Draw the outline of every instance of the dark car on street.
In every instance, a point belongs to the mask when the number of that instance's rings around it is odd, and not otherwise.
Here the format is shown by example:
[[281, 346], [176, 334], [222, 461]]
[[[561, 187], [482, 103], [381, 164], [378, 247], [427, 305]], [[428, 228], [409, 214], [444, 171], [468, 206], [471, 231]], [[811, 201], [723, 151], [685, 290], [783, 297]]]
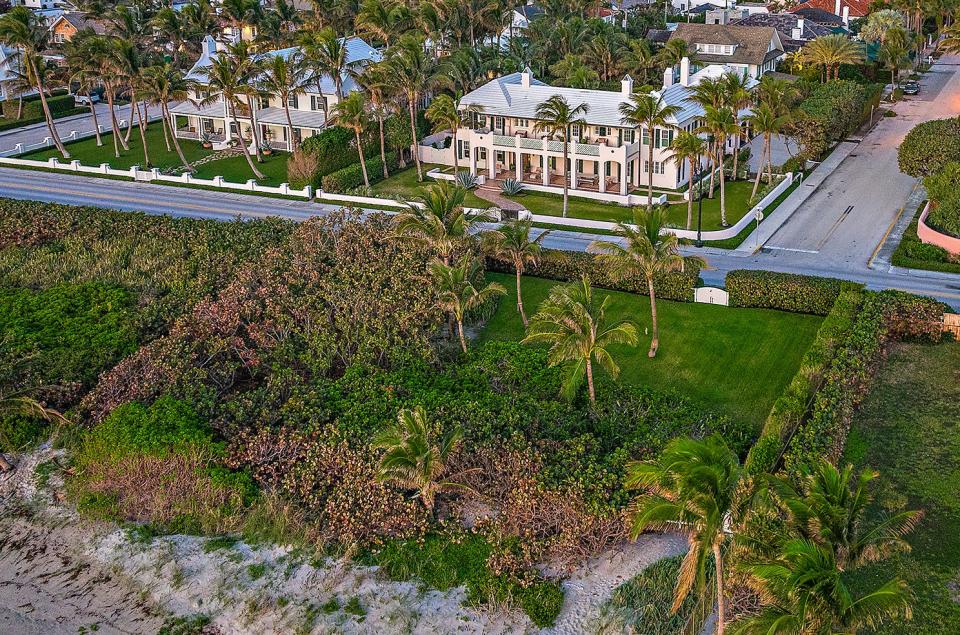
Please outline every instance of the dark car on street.
[[901, 89], [905, 95], [917, 95], [920, 91], [920, 85], [915, 81], [908, 81], [901, 84]]

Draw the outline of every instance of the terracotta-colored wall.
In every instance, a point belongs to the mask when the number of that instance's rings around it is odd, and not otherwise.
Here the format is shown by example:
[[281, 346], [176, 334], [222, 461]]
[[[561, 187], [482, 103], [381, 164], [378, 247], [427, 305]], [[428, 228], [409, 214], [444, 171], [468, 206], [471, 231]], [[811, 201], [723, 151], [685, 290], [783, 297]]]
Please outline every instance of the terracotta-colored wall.
[[922, 243], [935, 245], [942, 248], [952, 254], [960, 254], [960, 238], [955, 238], [939, 232], [926, 225], [925, 221], [930, 211], [930, 202], [928, 202], [922, 213], [918, 222], [917, 234]]

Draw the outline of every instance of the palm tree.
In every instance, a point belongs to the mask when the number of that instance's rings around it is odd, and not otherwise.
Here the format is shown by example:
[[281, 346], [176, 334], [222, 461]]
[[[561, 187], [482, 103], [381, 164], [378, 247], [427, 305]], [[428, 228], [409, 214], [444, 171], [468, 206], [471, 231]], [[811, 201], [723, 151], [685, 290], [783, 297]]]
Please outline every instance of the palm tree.
[[804, 46], [802, 50], [804, 60], [824, 68], [824, 75], [825, 81], [839, 78], [839, 69], [842, 64], [855, 64], [861, 62], [863, 58], [861, 46], [843, 35], [834, 34], [817, 38]]
[[[648, 213], [652, 210], [653, 204], [652, 192], [654, 165], [655, 128], [660, 127], [662, 133], [666, 133], [666, 129], [675, 127], [668, 121], [680, 112], [679, 106], [666, 104], [661, 94], [646, 91], [647, 87], [640, 87], [632, 96], [629, 102], [622, 103], [619, 110], [623, 123], [633, 127], [645, 128], [647, 133], [648, 149], [648, 188], [647, 209]], [[668, 145], [661, 141], [662, 146]]]
[[422, 406], [418, 406], [412, 410], [404, 409], [399, 412], [396, 423], [389, 426], [376, 435], [372, 445], [376, 449], [385, 450], [380, 462], [378, 477], [381, 481], [392, 482], [403, 488], [416, 490], [425, 507], [432, 513], [437, 493], [464, 486], [444, 478], [450, 456], [460, 444], [463, 434], [460, 428], [452, 429], [437, 442]]
[[434, 82], [435, 59], [425, 52], [422, 38], [409, 33], [401, 38], [397, 45], [391, 49], [388, 61], [394, 85], [405, 94], [407, 103], [411, 133], [411, 151], [416, 167], [419, 182], [423, 182], [423, 173], [418, 150], [418, 140], [416, 121], [416, 111], [421, 98]]
[[383, 2], [379, 0], [364, 0], [360, 5], [355, 18], [355, 25], [358, 33], [370, 35], [380, 40], [388, 46], [392, 45], [400, 34], [408, 30], [412, 25], [412, 15], [408, 6], [401, 2]]
[[123, 77], [118, 69], [114, 52], [114, 37], [99, 35], [88, 35], [84, 37], [83, 44], [84, 51], [104, 87], [104, 91], [109, 111], [115, 157], [120, 158], [120, 147], [127, 151], [129, 147], [120, 129], [115, 106], [115, 98], [121, 88]]
[[82, 30], [75, 35], [64, 47], [64, 61], [69, 77], [69, 82], [78, 84], [78, 92], [87, 97], [95, 132], [96, 146], [101, 147], [103, 143], [99, 125], [96, 105], [91, 97], [92, 93], [101, 83], [96, 61], [88, 55], [86, 44], [88, 40], [87, 34], [92, 34], [92, 31]]
[[[652, 323], [652, 338], [648, 357], [655, 357], [659, 346], [659, 336], [655, 288], [655, 280], [658, 275], [674, 271], [682, 271], [687, 263], [680, 254], [677, 236], [671, 232], [662, 233], [667, 217], [667, 210], [659, 207], [649, 211], [635, 210], [634, 224], [618, 223], [615, 231], [620, 237], [620, 241], [594, 240], [588, 247], [588, 251], [601, 254], [610, 272], [619, 279], [628, 279], [641, 275], [646, 280], [650, 300]], [[696, 258], [698, 264], [703, 264], [702, 259]]]
[[763, 135], [763, 144], [756, 177], [751, 196], [751, 200], [755, 198], [763, 170], [764, 159], [766, 159], [768, 168], [768, 184], [772, 183], [772, 137], [780, 134], [787, 121], [787, 115], [778, 115], [768, 103], [762, 102], [754, 108], [752, 113], [745, 118], [754, 132]]
[[[690, 90], [691, 94], [687, 99], [697, 104], [705, 111], [708, 107], [719, 108], [723, 105], [726, 89], [721, 78], [706, 77]], [[707, 152], [710, 157], [711, 166], [709, 190], [709, 198], [714, 198], [714, 179], [717, 167], [716, 158], [716, 140], [711, 138], [708, 142]]]
[[517, 307], [525, 329], [529, 324], [524, 309], [521, 290], [521, 278], [524, 272], [526, 264], [536, 264], [542, 250], [542, 242], [551, 231], [541, 231], [535, 239], [531, 239], [530, 233], [532, 226], [532, 221], [528, 219], [509, 222], [502, 225], [499, 229], [487, 232], [482, 235], [482, 240], [484, 251], [493, 257], [509, 261], [513, 264], [515, 270], [517, 294]]
[[733, 633], [752, 635], [792, 635], [800, 633], [855, 633], [874, 629], [888, 620], [909, 619], [911, 615], [911, 595], [908, 585], [902, 580], [894, 579], [858, 597], [847, 584], [835, 560], [833, 550], [809, 540], [795, 539], [786, 543], [775, 559], [740, 566], [753, 577], [754, 583], [769, 603], [759, 614], [737, 622], [733, 627]]
[[646, 40], [638, 39], [631, 39], [626, 50], [621, 53], [619, 63], [621, 69], [642, 85], [648, 81], [650, 75], [650, 71], [657, 67], [657, 61], [650, 49], [649, 45]]
[[438, 306], [453, 318], [457, 327], [461, 347], [464, 352], [468, 351], [463, 323], [465, 314], [469, 311], [480, 306], [491, 297], [506, 294], [505, 288], [497, 283], [489, 283], [479, 289], [473, 284], [477, 280], [482, 280], [482, 268], [478, 259], [468, 258], [458, 265], [451, 266], [438, 259], [430, 264], [429, 269], [438, 293]]
[[478, 106], [462, 104], [459, 96], [453, 97], [446, 94], [441, 94], [432, 101], [425, 113], [426, 118], [433, 124], [433, 132], [437, 133], [448, 129], [452, 131], [452, 145], [453, 149], [455, 174], [459, 172], [458, 153], [458, 129], [467, 125], [472, 121], [473, 116], [481, 110]]
[[589, 279], [585, 275], [580, 281], [554, 287], [530, 322], [527, 334], [522, 343], [547, 343], [551, 345], [548, 356], [549, 366], [567, 365], [566, 373], [561, 390], [565, 398], [572, 399], [586, 377], [591, 404], [596, 401], [593, 373], [593, 362], [597, 363], [615, 378], [619, 375], [619, 368], [608, 349], [613, 344], [638, 345], [638, 333], [636, 325], [627, 319], [609, 323], [606, 315], [611, 299], [609, 295], [604, 296], [602, 302], [595, 298]]
[[27, 77], [31, 78], [37, 91], [50, 135], [57, 149], [65, 159], [69, 159], [71, 155], [64, 146], [57, 131], [46, 97], [48, 87], [44, 85], [43, 75], [39, 66], [43, 61], [42, 53], [48, 48], [49, 31], [37, 18], [31, 10], [23, 6], [16, 6], [0, 18], [0, 41], [5, 45], [19, 50], [19, 56]]
[[259, 78], [259, 85], [263, 91], [277, 96], [283, 105], [290, 136], [290, 151], [296, 151], [298, 145], [294, 131], [290, 111], [289, 99], [303, 94], [310, 80], [303, 56], [298, 50], [288, 56], [274, 55], [264, 62], [263, 73]]
[[142, 66], [139, 51], [131, 40], [115, 38], [112, 40], [113, 62], [116, 73], [126, 85], [126, 94], [130, 97], [131, 107], [131, 120], [126, 131], [125, 141], [129, 142], [133, 126], [132, 117], [136, 115], [139, 133], [143, 147], [145, 167], [150, 167], [150, 162], [146, 134], [148, 116], [141, 112], [140, 104], [141, 98], [140, 92], [142, 79]]
[[335, 105], [334, 112], [339, 125], [354, 132], [365, 188], [370, 185], [365, 162], [362, 135], [368, 123], [369, 119], [363, 92], [355, 91]]
[[[223, 100], [226, 104], [233, 123], [239, 136], [240, 126], [236, 111], [249, 108], [249, 103], [240, 98], [248, 94], [250, 81], [258, 75], [257, 67], [248, 53], [248, 47], [244, 42], [229, 45], [224, 53], [211, 60], [211, 65], [204, 69], [208, 77], [208, 85], [212, 93], [200, 103], [204, 104], [212, 103], [219, 99]], [[245, 142], [241, 137], [240, 146], [249, 166], [257, 179], [264, 179], [264, 175], [255, 165]], [[251, 119], [251, 128], [254, 125]]]
[[906, 511], [888, 516], [875, 523], [867, 523], [867, 511], [872, 499], [868, 491], [869, 483], [879, 474], [871, 470], [864, 470], [854, 479], [852, 464], [839, 469], [824, 458], [812, 468], [805, 468], [802, 473], [801, 487], [797, 487], [787, 478], [780, 476], [768, 476], [769, 481], [787, 514], [789, 525], [797, 536], [826, 546], [832, 550], [838, 568], [844, 570], [884, 559], [895, 553], [909, 552], [910, 546], [903, 538], [916, 527], [922, 517], [920, 511]]
[[534, 128], [536, 133], [545, 132], [553, 136], [560, 135], [562, 140], [564, 171], [562, 216], [566, 218], [568, 210], [568, 191], [570, 183], [571, 168], [569, 158], [569, 149], [568, 144], [571, 134], [571, 127], [584, 121], [583, 117], [589, 112], [589, 106], [586, 102], [572, 107], [562, 95], [554, 95], [537, 106], [536, 115], [537, 121]]
[[943, 38], [938, 47], [945, 52], [955, 54], [960, 52], [960, 22], [957, 22], [945, 28], [943, 32]]
[[465, 214], [463, 206], [466, 191], [447, 181], [439, 181], [423, 191], [422, 204], [411, 204], [406, 211], [396, 216], [394, 221], [400, 235], [428, 245], [446, 265], [450, 265], [452, 256], [455, 250], [469, 239], [471, 225], [475, 219]]
[[709, 105], [705, 111], [703, 123], [697, 130], [701, 132], [708, 132], [714, 139], [714, 149], [717, 155], [714, 163], [719, 165], [721, 223], [724, 227], [729, 226], [726, 219], [724, 159], [727, 137], [732, 134], [738, 134], [740, 129], [733, 110], [727, 107], [715, 108]]
[[[753, 97], [750, 87], [750, 78], [746, 73], [728, 72], [723, 75], [724, 97], [724, 102], [734, 113], [738, 124], [740, 111], [753, 103]], [[737, 180], [740, 143], [742, 133], [742, 129], [738, 129], [734, 138], [732, 180]]]
[[385, 122], [391, 111], [391, 98], [392, 94], [387, 67], [382, 64], [370, 64], [361, 72], [354, 75], [354, 79], [366, 94], [371, 113], [377, 121], [378, 126], [380, 155], [384, 179], [389, 178], [389, 173], [386, 155], [386, 145]]
[[170, 136], [181, 163], [188, 172], [193, 172], [194, 168], [187, 160], [171, 123], [173, 119], [169, 110], [169, 103], [177, 101], [185, 101], [196, 84], [193, 80], [186, 78], [182, 72], [169, 63], [148, 67], [144, 73], [144, 80], [145, 98], [160, 107], [164, 127], [171, 125]]
[[698, 135], [685, 131], [680, 131], [670, 146], [671, 151], [670, 159], [680, 166], [684, 161], [688, 161], [689, 172], [688, 203], [687, 210], [686, 229], [690, 230], [692, 223], [692, 216], [694, 193], [694, 180], [699, 174], [698, 166], [706, 150], [704, 142]]
[[879, 59], [891, 73], [891, 84], [896, 86], [900, 69], [910, 64], [910, 56], [905, 42], [901, 39], [890, 37], [880, 45], [878, 55]]
[[320, 74], [328, 75], [334, 83], [335, 91], [338, 101], [343, 99], [343, 80], [347, 67], [347, 51], [345, 39], [340, 37], [333, 29], [328, 28], [320, 32], [316, 43], [317, 60], [320, 66]]
[[708, 553], [713, 553], [715, 568], [715, 580], [718, 611], [717, 634], [724, 635], [726, 617], [723, 553], [728, 534], [726, 530], [742, 471], [737, 456], [718, 434], [703, 440], [681, 437], [670, 442], [655, 461], [630, 463], [627, 468], [626, 486], [646, 491], [634, 501], [635, 510], [632, 517], [631, 534], [634, 539], [645, 530], [680, 529], [688, 534], [690, 548], [684, 558], [675, 590], [672, 611], [677, 610], [694, 586], [699, 590], [705, 589]]

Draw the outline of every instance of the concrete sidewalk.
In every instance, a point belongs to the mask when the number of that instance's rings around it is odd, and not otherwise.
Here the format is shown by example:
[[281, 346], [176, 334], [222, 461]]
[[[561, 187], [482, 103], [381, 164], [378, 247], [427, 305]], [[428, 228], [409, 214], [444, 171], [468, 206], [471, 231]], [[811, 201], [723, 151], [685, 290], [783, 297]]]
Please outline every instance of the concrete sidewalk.
[[854, 142], [845, 141], [840, 143], [826, 159], [818, 165], [786, 199], [747, 237], [735, 251], [744, 254], [752, 254], [765, 244], [783, 225], [790, 217], [817, 189], [860, 144]]

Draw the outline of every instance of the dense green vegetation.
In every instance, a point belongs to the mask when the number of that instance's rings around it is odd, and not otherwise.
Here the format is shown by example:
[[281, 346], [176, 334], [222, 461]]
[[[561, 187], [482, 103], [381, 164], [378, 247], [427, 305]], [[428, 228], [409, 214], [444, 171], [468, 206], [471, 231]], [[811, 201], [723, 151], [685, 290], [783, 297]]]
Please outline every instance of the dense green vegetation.
[[[679, 391], [710, 407], [718, 406], [735, 419], [750, 423], [757, 431], [773, 402], [789, 382], [820, 324], [820, 319], [807, 315], [794, 315], [754, 309], [731, 310], [720, 306], [662, 301], [658, 305], [662, 327], [661, 352], [656, 359], [647, 359], [644, 336], [641, 346], [635, 349], [615, 348], [620, 357], [624, 382]], [[523, 330], [515, 306], [505, 299], [487, 325], [482, 338], [490, 340], [516, 340], [522, 338]], [[612, 309], [617, 315], [628, 316], [640, 325], [642, 333], [649, 326], [649, 302], [645, 297], [613, 291]], [[543, 279], [523, 278], [524, 301], [532, 308], [543, 300], [553, 283]], [[488, 274], [508, 289], [507, 298], [516, 293], [513, 276]]]
[[854, 582], [861, 587], [896, 574], [907, 581], [915, 596], [913, 619], [884, 627], [878, 632], [908, 634], [957, 632], [960, 628], [960, 605], [957, 601], [957, 581], [960, 574], [960, 473], [957, 466], [960, 453], [960, 431], [956, 425], [960, 418], [960, 343], [935, 345], [914, 344], [897, 346], [876, 378], [876, 384], [854, 420], [844, 459], [857, 465], [879, 470], [881, 475], [875, 484], [877, 499], [871, 513], [876, 517], [903, 509], [922, 509], [925, 515], [918, 529], [908, 538], [913, 550], [886, 562], [865, 567], [857, 572]]

